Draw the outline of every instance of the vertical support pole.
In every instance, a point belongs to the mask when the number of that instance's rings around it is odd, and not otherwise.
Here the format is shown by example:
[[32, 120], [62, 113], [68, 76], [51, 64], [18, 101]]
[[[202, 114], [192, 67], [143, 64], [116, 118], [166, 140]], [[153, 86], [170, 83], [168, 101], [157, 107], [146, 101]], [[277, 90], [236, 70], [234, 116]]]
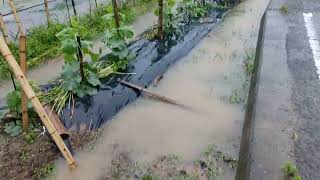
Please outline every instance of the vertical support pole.
[[164, 3], [163, 0], [158, 0], [159, 11], [158, 20], [158, 37], [159, 39], [163, 39], [164, 34], [163, 29], [163, 7]]
[[71, 168], [75, 168], [76, 166], [75, 161], [69, 150], [66, 146], [50, 119], [36, 95], [25, 76], [21, 70], [16, 60], [9, 49], [5, 41], [1, 36], [0, 39], [0, 51], [3, 56], [8, 63], [11, 69], [20, 83], [23, 90], [28, 98], [31, 102], [33, 106], [49, 133], [61, 152], [64, 157]]
[[4, 21], [2, 14], [0, 12], [0, 27], [3, 35], [7, 44], [11, 43], [9, 41], [9, 39], [8, 32], [6, 27]]
[[[77, 56], [80, 63], [80, 75], [82, 79], [82, 81], [85, 79], [84, 68], [83, 55], [81, 49], [81, 40], [79, 35], [78, 34], [76, 38], [77, 40], [78, 46], [78, 50], [77, 54], [78, 52]], [[77, 18], [77, 12], [75, 6], [74, 0], [71, 0], [73, 8], [74, 14]]]
[[[20, 57], [20, 66], [21, 70], [25, 76], [27, 75], [27, 71], [26, 54], [26, 36], [22, 35], [20, 35], [19, 43]], [[21, 90], [21, 100], [22, 98], [21, 106], [23, 130], [25, 133], [28, 129], [29, 121], [28, 114], [27, 103], [28, 101], [26, 96], [23, 90]]]
[[115, 22], [115, 26], [117, 29], [117, 31], [120, 27], [120, 19], [118, 7], [117, 0], [112, 0], [113, 9], [114, 13]]
[[49, 12], [48, 1], [49, 0], [44, 0], [45, 8], [45, 9], [47, 20], [48, 27], [51, 23], [51, 20]]

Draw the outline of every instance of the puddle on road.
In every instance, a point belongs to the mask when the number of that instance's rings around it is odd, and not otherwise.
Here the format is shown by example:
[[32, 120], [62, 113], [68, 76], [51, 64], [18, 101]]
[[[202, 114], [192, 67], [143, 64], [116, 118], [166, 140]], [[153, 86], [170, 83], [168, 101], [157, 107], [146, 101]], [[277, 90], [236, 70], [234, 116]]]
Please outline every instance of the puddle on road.
[[[114, 146], [123, 151], [130, 152], [130, 158], [139, 162], [151, 162], [160, 156], [174, 153], [182, 156], [185, 161], [193, 161], [199, 158], [202, 150], [209, 144], [214, 144], [226, 150], [237, 158], [244, 114], [244, 104], [231, 104], [228, 100], [234, 89], [242, 89], [244, 78], [243, 62], [245, 58], [245, 50], [255, 48], [260, 20], [269, 0], [247, 0], [233, 10], [218, 27], [211, 32], [188, 56], [182, 59], [175, 65], [171, 67], [157, 86], [150, 88], [150, 90], [175, 99], [186, 106], [191, 107], [192, 111], [185, 110], [174, 106], [161, 103], [144, 97], [139, 99], [122, 110], [110, 121], [104, 125], [101, 135], [93, 151], [79, 152], [76, 156], [78, 167], [75, 171], [70, 172], [66, 166], [64, 160], [60, 160], [57, 164], [55, 175], [56, 179], [97, 179], [107, 172], [112, 158], [112, 151]], [[219, 179], [234, 179], [234, 171], [225, 171]]]

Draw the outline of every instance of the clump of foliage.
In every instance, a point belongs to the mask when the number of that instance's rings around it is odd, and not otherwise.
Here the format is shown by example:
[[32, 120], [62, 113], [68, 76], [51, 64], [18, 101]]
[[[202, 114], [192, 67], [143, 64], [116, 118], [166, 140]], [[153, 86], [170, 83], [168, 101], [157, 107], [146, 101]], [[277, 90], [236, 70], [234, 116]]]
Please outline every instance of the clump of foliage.
[[299, 175], [298, 170], [296, 166], [296, 165], [291, 162], [286, 162], [281, 169], [282, 169], [282, 171], [284, 175], [285, 176], [291, 178], [293, 178], [293, 180], [302, 180], [301, 176]]
[[17, 121], [19, 120], [15, 121], [14, 121], [6, 123], [4, 127], [4, 132], [5, 132], [9, 135], [13, 137], [20, 135], [22, 132], [22, 126], [21, 121]]
[[178, 9], [179, 14], [181, 14], [181, 15], [185, 21], [192, 21], [200, 18], [206, 15], [208, 11], [207, 6], [202, 3], [199, 2], [201, 1], [187, 0], [183, 0], [180, 7]]
[[47, 164], [40, 168], [36, 168], [34, 171], [35, 176], [38, 178], [42, 178], [46, 177], [51, 174], [54, 171], [55, 165], [52, 163], [48, 164]]
[[[128, 61], [132, 59], [135, 55], [135, 54], [129, 52], [127, 45], [127, 41], [133, 37], [133, 33], [132, 29], [122, 23], [121, 28], [113, 28], [105, 31], [105, 38], [104, 40], [106, 45], [111, 51], [106, 61], [98, 61], [99, 55], [92, 51], [92, 42], [87, 40], [83, 40], [82, 36], [86, 36], [86, 28], [81, 25], [77, 19], [73, 18], [71, 21], [71, 26], [62, 30], [57, 36], [61, 41], [61, 50], [64, 56], [65, 62], [60, 80], [60, 84], [52, 89], [46, 94], [42, 98], [44, 102], [52, 104], [53, 107], [59, 115], [68, 101], [70, 106], [72, 101], [74, 104], [74, 95], [78, 97], [83, 97], [87, 95], [94, 95], [101, 84], [100, 79], [105, 77], [119, 70], [123, 70], [127, 67]], [[109, 13], [103, 16], [106, 25], [111, 27], [113, 23], [113, 15]], [[79, 58], [79, 50], [84, 57], [89, 57], [89, 60], [83, 61]], [[125, 19], [125, 15], [122, 14], [122, 18]], [[82, 77], [81, 71], [83, 71], [84, 77]]]
[[288, 5], [282, 5], [280, 9], [281, 12], [286, 14], [286, 12], [287, 14], [289, 10]]
[[[127, 26], [122, 25], [120, 28], [113, 28], [110, 30], [106, 30], [105, 33], [104, 41], [106, 46], [111, 50], [111, 52], [108, 56], [108, 62], [109, 64], [113, 64], [118, 69], [123, 70], [127, 67], [129, 60], [133, 59], [135, 57], [135, 53], [129, 52], [128, 47], [128, 43], [127, 45], [128, 40], [132, 38], [134, 34], [132, 28]], [[107, 21], [112, 21], [113, 17], [113, 15], [112, 14], [108, 14], [104, 16]]]

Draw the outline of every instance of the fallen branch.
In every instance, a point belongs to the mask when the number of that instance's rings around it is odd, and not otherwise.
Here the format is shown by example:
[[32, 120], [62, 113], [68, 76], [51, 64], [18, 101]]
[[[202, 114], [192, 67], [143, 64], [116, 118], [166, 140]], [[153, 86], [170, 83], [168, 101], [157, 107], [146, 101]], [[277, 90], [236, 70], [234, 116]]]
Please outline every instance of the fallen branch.
[[149, 90], [139, 86], [133, 84], [123, 80], [116, 80], [120, 83], [134, 89], [138, 90], [148, 96], [151, 97], [155, 98], [163, 102], [168, 103], [174, 105], [182, 106], [182, 105], [178, 103], [174, 100], [172, 99], [161, 95], [150, 91]]

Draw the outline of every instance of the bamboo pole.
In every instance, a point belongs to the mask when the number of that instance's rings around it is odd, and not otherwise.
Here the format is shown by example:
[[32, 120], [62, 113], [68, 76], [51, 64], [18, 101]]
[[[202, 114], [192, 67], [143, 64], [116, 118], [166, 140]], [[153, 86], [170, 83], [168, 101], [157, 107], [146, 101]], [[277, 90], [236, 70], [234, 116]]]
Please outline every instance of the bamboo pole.
[[51, 20], [49, 12], [48, 1], [49, 0], [44, 0], [45, 8], [46, 15], [47, 19], [48, 27], [51, 23]]
[[[19, 43], [20, 57], [20, 66], [21, 70], [26, 77], [27, 74], [27, 70], [26, 53], [26, 36], [22, 35], [20, 35]], [[25, 132], [27, 132], [28, 128], [29, 121], [28, 114], [27, 103], [28, 101], [25, 93], [23, 92], [25, 91], [21, 91], [21, 110], [22, 114], [23, 130]]]
[[5, 25], [3, 17], [1, 13], [0, 14], [0, 27], [5, 40], [8, 45], [10, 42], [7, 29]]
[[0, 37], [0, 50], [5, 59], [14, 73], [17, 79], [20, 83], [23, 90], [28, 98], [31, 102], [33, 106], [43, 123], [47, 129], [53, 140], [56, 144], [64, 157], [71, 168], [75, 168], [76, 166], [75, 161], [72, 156], [69, 150], [64, 143], [56, 129], [54, 127], [43, 107], [29, 83], [25, 76], [21, 70], [17, 62], [9, 49], [7, 45], [2, 37]]
[[25, 35], [24, 30], [23, 32], [23, 28], [20, 22], [20, 20], [17, 14], [16, 8], [14, 3], [13, 0], [9, 0], [9, 4], [11, 8], [15, 18], [17, 26], [18, 26], [19, 31], [20, 35]]

